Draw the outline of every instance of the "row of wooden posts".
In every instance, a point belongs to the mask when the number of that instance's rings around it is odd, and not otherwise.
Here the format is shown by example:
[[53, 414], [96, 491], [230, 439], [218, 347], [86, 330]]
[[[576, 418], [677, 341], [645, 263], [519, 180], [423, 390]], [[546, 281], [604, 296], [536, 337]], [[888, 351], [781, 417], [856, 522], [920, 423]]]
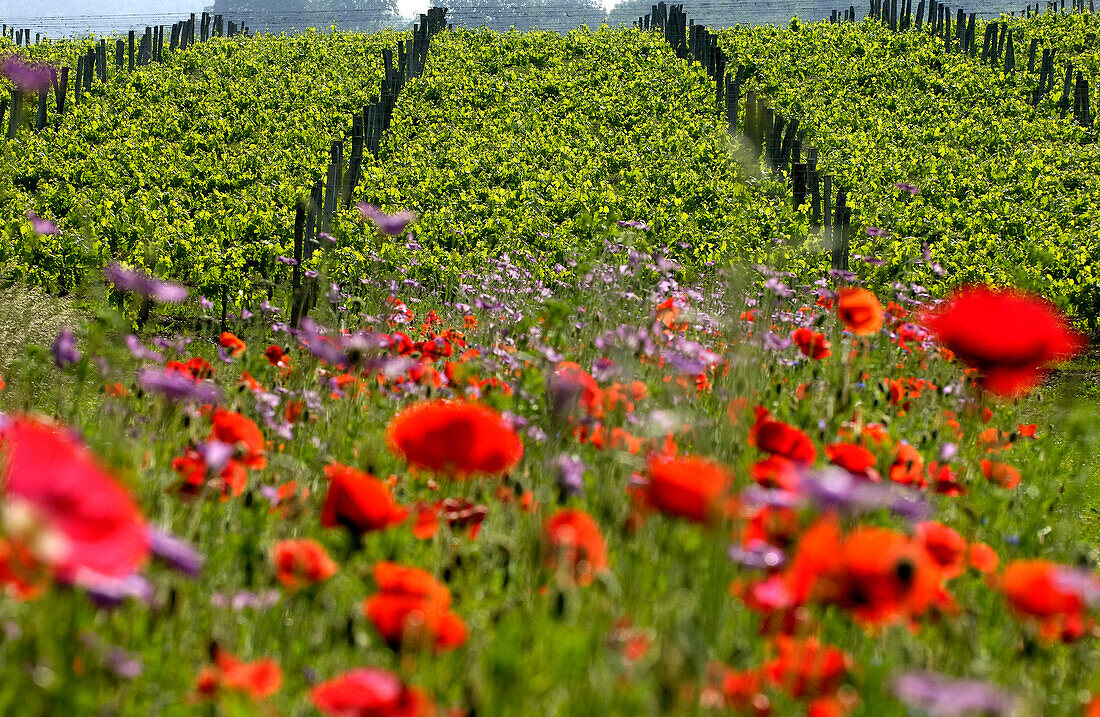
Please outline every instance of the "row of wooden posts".
[[[135, 31], [129, 31], [127, 39], [117, 38], [114, 43], [114, 73], [134, 72], [136, 67], [163, 62], [166, 36], [169, 52], [186, 49], [199, 42], [205, 42], [214, 37], [230, 37], [247, 32], [247, 28], [231, 21], [227, 23], [222, 15], [213, 15], [203, 12], [200, 17], [192, 14], [189, 19], [167, 26], [146, 27], [140, 38]], [[108, 40], [102, 39], [78, 59], [75, 68], [63, 67], [54, 74], [50, 88], [37, 93], [37, 113], [33, 126], [35, 132], [47, 127], [50, 89], [54, 95], [54, 108], [59, 117], [64, 114], [69, 94], [70, 79], [73, 79], [72, 101], [79, 105], [85, 93], [97, 82], [107, 83], [109, 74]], [[0, 100], [0, 128], [7, 121], [6, 137], [10, 139], [16, 136], [24, 120], [26, 93], [14, 88], [9, 99]], [[16, 30], [16, 42], [29, 36], [29, 30]], [[42, 40], [40, 34], [35, 42]]]
[[832, 268], [841, 271], [849, 270], [849, 237], [852, 211], [847, 200], [847, 192], [835, 182], [832, 175], [822, 174], [817, 169], [818, 149], [808, 147], [803, 158], [804, 133], [795, 117], [788, 120], [758, 99], [752, 90], [745, 93], [743, 112], [741, 89], [750, 72], [743, 64], [732, 71], [727, 66], [727, 59], [715, 35], [704, 26], [688, 20], [681, 5], [669, 5], [662, 2], [651, 7], [651, 13], [639, 18], [637, 25], [642, 29], [660, 30], [679, 58], [700, 63], [715, 83], [717, 106], [725, 120], [730, 134], [743, 136], [756, 158], [764, 160], [773, 170], [786, 174], [791, 188], [793, 206], [797, 209], [809, 204], [811, 222], [820, 228], [829, 248]]
[[[925, 0], [920, 0], [914, 17], [912, 10], [912, 0], [900, 0], [900, 15], [898, 0], [869, 0], [871, 17], [897, 31], [904, 31], [913, 27], [920, 32], [926, 24], [932, 34], [943, 39], [945, 52], [957, 51], [977, 59], [976, 24], [976, 13], [967, 14], [960, 8], [956, 10], [953, 32], [951, 8], [934, 0], [928, 0], [928, 22], [924, 22]], [[1017, 54], [1012, 30], [1006, 22], [991, 22], [986, 24], [981, 47], [980, 62], [1002, 69], [1006, 74], [1017, 72]], [[1093, 126], [1089, 97], [1089, 83], [1080, 70], [1074, 72], [1073, 62], [1067, 61], [1064, 71], [1063, 92], [1058, 104], [1063, 119], [1072, 107], [1074, 121], [1084, 126]], [[1029, 99], [1032, 105], [1038, 105], [1040, 101], [1055, 89], [1054, 48], [1041, 48], [1038, 82]], [[1027, 72], [1033, 74], [1040, 40], [1032, 38], [1029, 49]], [[1071, 9], [1076, 12], [1084, 12], [1084, 0], [1071, 0]], [[1049, 11], [1055, 12], [1055, 3], [1048, 2]], [[1094, 0], [1088, 0], [1091, 13]], [[1034, 13], [1038, 13], [1039, 5], [1036, 3]], [[1026, 15], [1031, 16], [1030, 4]], [[1062, 12], [1066, 8], [1062, 0]]]
[[446, 8], [433, 7], [414, 24], [411, 42], [398, 41], [396, 59], [392, 47], [382, 50], [384, 74], [378, 99], [352, 116], [350, 151], [345, 161], [345, 140], [334, 140], [331, 145], [325, 178], [316, 180], [312, 186], [309, 200], [297, 203], [295, 216], [291, 322], [295, 327], [316, 301], [317, 295], [316, 281], [309, 281], [303, 286], [301, 268], [320, 244], [321, 235], [330, 231], [332, 218], [340, 205], [350, 208], [355, 189], [360, 180], [364, 151], [377, 157], [383, 136], [390, 126], [397, 97], [406, 83], [424, 73], [431, 39], [441, 31], [450, 28], [446, 21]]

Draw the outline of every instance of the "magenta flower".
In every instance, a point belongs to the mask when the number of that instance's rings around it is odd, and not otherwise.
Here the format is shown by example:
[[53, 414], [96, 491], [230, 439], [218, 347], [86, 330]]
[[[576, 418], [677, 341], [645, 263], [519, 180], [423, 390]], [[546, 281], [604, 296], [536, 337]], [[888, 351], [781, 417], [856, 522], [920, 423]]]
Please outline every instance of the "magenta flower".
[[33, 210], [26, 210], [25, 215], [31, 222], [33, 230], [38, 234], [48, 236], [58, 235], [61, 233], [60, 228], [55, 223], [48, 220], [41, 219]]
[[895, 188], [901, 191], [907, 192], [911, 195], [915, 195], [919, 193], [919, 188], [912, 184], [904, 182], [899, 182], [895, 184]]
[[159, 279], [141, 270], [135, 269], [127, 269], [117, 263], [113, 263], [104, 268], [105, 276], [121, 291], [133, 292], [158, 303], [178, 303], [184, 301], [188, 295], [187, 289], [177, 284]]
[[55, 364], [59, 368], [64, 368], [79, 361], [81, 357], [81, 353], [77, 348], [74, 333], [66, 327], [61, 329], [51, 347], [51, 351], [53, 355]]
[[191, 546], [178, 538], [165, 531], [150, 527], [148, 531], [148, 535], [152, 554], [171, 568], [185, 575], [192, 577], [197, 577], [201, 571], [204, 561], [204, 556]]
[[0, 59], [0, 73], [6, 77], [22, 92], [36, 93], [48, 90], [52, 83], [56, 71], [48, 65], [30, 62], [23, 59], [13, 54]]
[[382, 233], [393, 236], [402, 233], [408, 225], [417, 219], [418, 215], [414, 212], [407, 210], [400, 211], [394, 214], [386, 214], [376, 207], [367, 203], [358, 203], [357, 207], [364, 218], [372, 221]]
[[189, 377], [176, 373], [168, 373], [160, 369], [149, 367], [138, 372], [138, 381], [145, 390], [161, 394], [172, 400], [181, 401], [189, 400], [204, 404], [213, 404], [219, 402], [220, 394], [215, 387], [205, 383], [199, 383], [192, 381]]

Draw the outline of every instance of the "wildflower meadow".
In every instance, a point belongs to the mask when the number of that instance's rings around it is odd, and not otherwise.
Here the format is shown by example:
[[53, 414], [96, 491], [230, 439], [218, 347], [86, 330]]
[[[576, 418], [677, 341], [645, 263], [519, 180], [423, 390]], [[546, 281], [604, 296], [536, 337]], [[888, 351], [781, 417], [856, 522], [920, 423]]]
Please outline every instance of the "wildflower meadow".
[[[95, 49], [96, 38], [20, 46], [1, 38], [3, 80], [28, 108], [40, 95], [44, 128], [19, 125], [0, 146], [2, 301], [0, 366], [0, 713], [15, 715], [331, 715], [337, 717], [499, 715], [1100, 716], [1100, 473], [1100, 431], [1090, 255], [1100, 236], [1096, 212], [1035, 159], [1057, 125], [1081, 168], [1094, 164], [1096, 129], [1071, 122], [1049, 103], [975, 103], [971, 86], [930, 90], [946, 121], [992, 134], [1023, 126], [1018, 172], [965, 174], [954, 167], [996, 164], [996, 148], [935, 144], [935, 161], [885, 149], [926, 74], [866, 100], [866, 122], [823, 100], [799, 105], [775, 48], [787, 45], [833, 70], [790, 80], [857, 94], [864, 62], [899, 74], [904, 50], [991, 84], [998, 70], [953, 50], [927, 28], [896, 31], [875, 20], [720, 30], [716, 42], [757, 65], [746, 88], [822, 124], [822, 166], [848, 151], [849, 226], [815, 223], [810, 203], [792, 205], [787, 170], [767, 163], [715, 104], [709, 73], [645, 27], [541, 33], [433, 29], [422, 74], [407, 71], [426, 20], [412, 33], [211, 36], [144, 66], [107, 68], [64, 113], [56, 107], [58, 68]], [[355, 112], [360, 166], [341, 158], [342, 195], [310, 204], [310, 178], [352, 109], [396, 75], [402, 82], [376, 153], [362, 137], [384, 111]], [[1020, 32], [1075, 38], [1098, 24], [1083, 13], [1012, 21]], [[1009, 223], [1066, 219], [1058, 231], [1011, 233]]]

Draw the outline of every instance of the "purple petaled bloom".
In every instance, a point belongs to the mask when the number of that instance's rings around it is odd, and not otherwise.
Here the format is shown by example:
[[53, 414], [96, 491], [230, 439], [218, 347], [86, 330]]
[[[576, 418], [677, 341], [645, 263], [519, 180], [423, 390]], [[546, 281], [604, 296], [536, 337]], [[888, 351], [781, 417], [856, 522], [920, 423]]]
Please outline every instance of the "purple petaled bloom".
[[896, 189], [909, 193], [911, 195], [915, 195], [919, 193], [919, 188], [912, 184], [904, 182], [899, 182], [894, 185]]
[[940, 446], [939, 455], [939, 460], [942, 462], [947, 462], [957, 456], [958, 452], [958, 448], [956, 444], [950, 442], [946, 442]]
[[856, 254], [851, 257], [858, 261], [862, 261], [873, 266], [881, 267], [885, 265], [886, 261], [879, 258]]
[[762, 541], [755, 541], [746, 547], [734, 544], [728, 550], [729, 559], [734, 562], [750, 568], [774, 570], [782, 567], [786, 561], [786, 554], [780, 549]]
[[130, 334], [125, 339], [128, 349], [135, 359], [147, 359], [158, 362], [163, 362], [163, 355], [144, 346], [140, 341], [137, 336]]
[[331, 235], [325, 232], [319, 232], [317, 236], [319, 240], [321, 240], [331, 244], [337, 244], [337, 239]]
[[769, 489], [753, 483], [740, 492], [740, 500], [745, 506], [762, 507], [793, 508], [799, 504], [799, 496], [791, 491], [779, 489]]
[[264, 609], [272, 606], [278, 602], [281, 596], [279, 590], [270, 590], [260, 593], [254, 593], [247, 591], [242, 591], [230, 596], [219, 593], [212, 594], [210, 600], [213, 607], [230, 608], [236, 611], [240, 611], [248, 607], [259, 609]]
[[146, 603], [152, 603], [154, 596], [153, 587], [145, 577], [139, 574], [135, 574], [120, 578], [109, 577], [92, 572], [85, 569], [77, 572], [74, 582], [85, 590], [89, 598], [100, 607], [116, 607], [128, 598], [139, 599]]
[[284, 264], [290, 266], [296, 266], [299, 264], [298, 260], [290, 257], [280, 256], [276, 258], [276, 263]]
[[383, 212], [378, 208], [368, 203], [358, 203], [357, 207], [365, 219], [371, 219], [382, 233], [391, 236], [401, 234], [407, 226], [416, 220], [418, 216], [415, 212], [404, 210], [391, 215]]
[[115, 647], [111, 647], [104, 658], [109, 670], [118, 677], [126, 679], [133, 679], [141, 675], [143, 670], [143, 666], [139, 659], [133, 654], [121, 648]]
[[321, 327], [307, 317], [302, 320], [300, 329], [297, 334], [299, 340], [311, 354], [320, 359], [334, 365], [346, 368], [350, 366], [350, 361], [346, 354], [336, 344], [321, 333]]
[[48, 65], [29, 62], [13, 54], [0, 59], [0, 73], [9, 79], [20, 91], [34, 93], [41, 92], [49, 89], [54, 79], [56, 70]]
[[61, 232], [60, 228], [54, 222], [40, 218], [33, 210], [27, 210], [24, 215], [30, 220], [33, 229], [38, 235], [50, 236], [59, 235]]
[[204, 556], [188, 544], [173, 535], [155, 528], [149, 527], [148, 532], [149, 543], [152, 554], [174, 570], [191, 577], [196, 577], [200, 574], [204, 561]]
[[212, 438], [201, 443], [196, 446], [196, 451], [202, 458], [207, 467], [207, 470], [213, 473], [219, 473], [234, 455], [236, 450], [233, 445]]
[[889, 231], [876, 227], [868, 227], [866, 230], [867, 235], [870, 237], [884, 237], [889, 236]]
[[885, 508], [905, 518], [919, 520], [928, 517], [932, 508], [919, 492], [892, 485], [873, 483], [855, 476], [845, 470], [834, 467], [806, 471], [799, 477], [798, 492], [823, 509], [835, 509], [848, 514], [859, 514]]
[[218, 390], [210, 384], [192, 381], [189, 377], [176, 373], [167, 373], [162, 370], [149, 367], [138, 372], [138, 381], [144, 389], [153, 392], [159, 393], [173, 400], [182, 401], [188, 400], [204, 404], [213, 404], [218, 402], [220, 398]]
[[188, 295], [187, 289], [177, 284], [159, 279], [143, 271], [135, 269], [126, 269], [116, 262], [105, 267], [104, 272], [108, 280], [119, 290], [133, 292], [158, 303], [178, 303], [184, 301]]
[[579, 457], [572, 455], [558, 455], [554, 462], [557, 469], [557, 485], [562, 492], [569, 496], [580, 497], [584, 495], [585, 490], [583, 479], [585, 465]]
[[909, 706], [922, 711], [934, 717], [961, 717], [965, 715], [1006, 715], [1015, 709], [1016, 698], [996, 685], [976, 680], [959, 680], [931, 671], [905, 673], [893, 679], [892, 690], [896, 697]]
[[80, 360], [81, 356], [81, 352], [77, 349], [75, 337], [73, 333], [68, 327], [64, 327], [59, 332], [51, 347], [51, 351], [53, 355], [55, 364], [57, 367], [62, 369]]
[[766, 349], [777, 351], [785, 350], [792, 345], [792, 339], [789, 337], [782, 337], [770, 331], [764, 335], [763, 343]]
[[649, 231], [650, 229], [649, 225], [643, 221], [635, 220], [618, 220], [617, 223], [620, 227], [637, 229], [643, 231]]

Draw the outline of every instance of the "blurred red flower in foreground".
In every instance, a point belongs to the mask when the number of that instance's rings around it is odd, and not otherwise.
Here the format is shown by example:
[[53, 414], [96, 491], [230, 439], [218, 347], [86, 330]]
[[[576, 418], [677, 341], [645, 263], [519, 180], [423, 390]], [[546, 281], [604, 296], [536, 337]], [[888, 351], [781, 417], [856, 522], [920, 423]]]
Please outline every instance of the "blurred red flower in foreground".
[[449, 611], [451, 596], [448, 588], [425, 571], [388, 562], [375, 563], [373, 574], [380, 592], [368, 598], [364, 604], [364, 613], [387, 642], [396, 649], [405, 646], [430, 646], [436, 651], [450, 650], [466, 642], [467, 633], [465, 624], [461, 617]]
[[777, 656], [765, 664], [762, 671], [768, 682], [797, 698], [831, 694], [840, 686], [850, 666], [850, 658], [838, 648], [822, 644], [815, 638], [796, 639], [781, 635], [776, 639]]
[[523, 445], [518, 435], [496, 410], [480, 404], [439, 400], [418, 403], [396, 414], [387, 426], [386, 439], [391, 451], [416, 466], [461, 478], [479, 474], [498, 475], [511, 470], [519, 461], [523, 454]]
[[717, 463], [696, 456], [672, 457], [652, 455], [647, 462], [646, 483], [638, 488], [636, 494], [644, 503], [665, 513], [702, 523], [709, 522], [720, 514], [721, 502], [732, 483], [732, 477], [725, 467]]
[[318, 684], [311, 689], [310, 696], [313, 705], [321, 712], [332, 717], [429, 717], [435, 714], [434, 706], [430, 698], [418, 689], [407, 687], [396, 674], [378, 668], [359, 668]]
[[28, 550], [41, 563], [51, 567], [57, 576], [66, 582], [103, 577], [119, 578], [131, 575], [146, 561], [150, 551], [147, 527], [131, 495], [96, 460], [89, 450], [57, 427], [26, 417], [15, 417], [7, 420], [0, 434], [3, 453], [3, 507], [6, 538]]
[[594, 575], [608, 568], [606, 548], [598, 523], [585, 511], [578, 509], [562, 509], [546, 520], [543, 530], [545, 543], [548, 555], [548, 562], [552, 568], [558, 567], [560, 561], [571, 568], [572, 579], [579, 585], [588, 585], [592, 583]]
[[1009, 396], [1021, 395], [1033, 388], [1044, 378], [1050, 364], [1072, 358], [1084, 348], [1085, 338], [1072, 329], [1063, 314], [1044, 298], [1012, 289], [996, 289], [985, 286], [969, 286], [959, 290], [943, 304], [923, 316], [922, 323], [934, 334], [940, 343], [955, 353], [960, 360], [981, 372], [981, 385], [992, 393]]
[[298, 540], [284, 540], [277, 543], [273, 549], [272, 558], [278, 580], [289, 589], [297, 590], [326, 580], [337, 573], [337, 566], [320, 543], [310, 539], [300, 539]]
[[1087, 598], [1100, 595], [1100, 582], [1095, 577], [1043, 559], [1014, 560], [1006, 568], [1001, 580], [1001, 587], [1010, 606], [1020, 615], [1034, 618], [1039, 621], [1041, 635], [1048, 640], [1070, 640], [1082, 637], [1087, 629], [1085, 625]]
[[382, 481], [367, 473], [338, 463], [332, 463], [324, 468], [330, 483], [322, 509], [321, 522], [324, 527], [342, 526], [357, 534], [385, 529], [404, 520], [408, 514], [408, 510], [398, 507], [388, 488]]
[[279, 666], [271, 657], [247, 663], [214, 645], [214, 664], [203, 668], [196, 679], [196, 698], [200, 700], [215, 699], [221, 690], [233, 690], [244, 694], [255, 700], [263, 699], [276, 693], [281, 688], [283, 676]]

